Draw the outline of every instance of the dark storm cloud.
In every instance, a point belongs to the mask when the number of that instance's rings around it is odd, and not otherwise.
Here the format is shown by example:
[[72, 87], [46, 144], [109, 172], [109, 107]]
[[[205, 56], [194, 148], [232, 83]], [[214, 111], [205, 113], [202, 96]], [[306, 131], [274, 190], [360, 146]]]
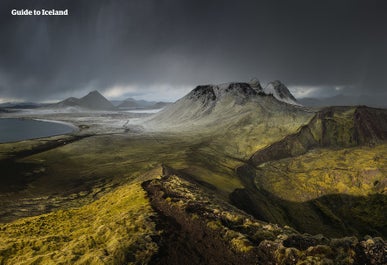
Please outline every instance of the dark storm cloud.
[[[95, 88], [112, 97], [123, 95], [155, 96], [165, 99], [175, 99], [197, 84], [233, 81], [246, 81], [255, 76], [264, 82], [280, 79], [295, 91], [310, 91], [309, 95], [331, 95], [337, 93], [361, 95], [372, 93], [385, 96], [387, 61], [387, 22], [385, 11], [387, 6], [383, 0], [355, 1], [230, 1], [135, 0], [129, 1], [1, 1], [0, 6], [0, 98], [20, 98], [34, 100], [44, 100], [73, 95], [78, 96]], [[69, 9], [70, 16], [11, 16], [11, 9]]]

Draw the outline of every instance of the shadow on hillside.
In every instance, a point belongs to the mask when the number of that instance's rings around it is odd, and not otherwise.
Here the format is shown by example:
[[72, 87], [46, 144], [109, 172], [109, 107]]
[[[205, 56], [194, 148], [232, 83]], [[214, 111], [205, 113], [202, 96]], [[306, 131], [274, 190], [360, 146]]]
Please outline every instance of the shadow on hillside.
[[31, 163], [16, 162], [11, 160], [5, 161], [0, 161], [0, 169], [1, 173], [0, 180], [0, 193], [16, 192], [24, 189], [27, 185], [38, 177], [41, 169], [35, 164]]
[[265, 190], [260, 190], [252, 188], [237, 189], [229, 195], [232, 204], [252, 215], [257, 219], [282, 225], [288, 225], [296, 229], [301, 232], [312, 234], [323, 234], [330, 237], [334, 237], [353, 236], [362, 237], [366, 235], [387, 237], [387, 221], [385, 217], [387, 210], [387, 196], [382, 194], [374, 194], [367, 196], [352, 196], [344, 194], [333, 194], [327, 195], [305, 202], [293, 202], [282, 199]]
[[352, 196], [344, 194], [330, 194], [305, 202], [299, 203], [285, 200], [276, 196], [265, 189], [257, 189], [254, 180], [256, 167], [265, 162], [301, 155], [312, 149], [322, 147], [331, 147], [340, 148], [364, 145], [373, 145], [385, 142], [387, 138], [387, 110], [360, 106], [355, 108], [347, 107], [332, 107], [326, 108], [317, 113], [313, 119], [296, 133], [288, 136], [281, 140], [255, 153], [246, 164], [237, 168], [236, 173], [244, 185], [245, 189], [237, 189], [230, 194], [230, 200], [237, 207], [251, 214], [258, 219], [283, 225], [289, 225], [302, 232], [313, 234], [321, 233], [332, 237], [347, 236], [351, 235], [362, 236], [366, 235], [387, 237], [387, 221], [385, 217], [387, 210], [387, 196], [383, 194], [374, 194], [367, 196]]

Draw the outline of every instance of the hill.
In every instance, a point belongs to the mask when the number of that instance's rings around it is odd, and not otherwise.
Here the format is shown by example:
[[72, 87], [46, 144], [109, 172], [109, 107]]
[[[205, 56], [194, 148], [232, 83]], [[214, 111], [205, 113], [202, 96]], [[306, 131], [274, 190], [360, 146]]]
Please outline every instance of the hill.
[[92, 91], [89, 93], [81, 98], [70, 97], [58, 103], [53, 104], [47, 107], [62, 108], [70, 108], [68, 107], [95, 110], [115, 110], [116, 108], [113, 104], [97, 91]]

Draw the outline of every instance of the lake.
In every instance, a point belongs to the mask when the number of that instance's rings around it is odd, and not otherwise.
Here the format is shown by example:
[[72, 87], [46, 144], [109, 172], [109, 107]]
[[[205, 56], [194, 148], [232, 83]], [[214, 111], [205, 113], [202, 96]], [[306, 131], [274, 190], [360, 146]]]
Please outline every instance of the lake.
[[46, 121], [28, 119], [8, 118], [0, 118], [0, 143], [11, 142], [37, 138], [46, 137], [57, 135], [65, 134], [73, 132], [75, 129], [74, 127], [63, 123]]

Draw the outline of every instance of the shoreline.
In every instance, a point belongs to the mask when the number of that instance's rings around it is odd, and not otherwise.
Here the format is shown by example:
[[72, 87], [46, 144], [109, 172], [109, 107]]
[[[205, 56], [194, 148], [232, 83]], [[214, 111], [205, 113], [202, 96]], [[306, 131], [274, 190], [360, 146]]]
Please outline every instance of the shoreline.
[[69, 128], [72, 131], [65, 133], [57, 133], [39, 137], [26, 138], [24, 139], [8, 141], [0, 141], [0, 144], [16, 143], [18, 142], [30, 140], [36, 140], [40, 139], [53, 137], [58, 136], [69, 136], [74, 135], [78, 132], [80, 131], [79, 127], [71, 123], [57, 120], [41, 119], [37, 118], [23, 117], [2, 117], [0, 120], [10, 119], [23, 121], [21, 120], [28, 120], [33, 121], [50, 123], [59, 124], [63, 125]]

